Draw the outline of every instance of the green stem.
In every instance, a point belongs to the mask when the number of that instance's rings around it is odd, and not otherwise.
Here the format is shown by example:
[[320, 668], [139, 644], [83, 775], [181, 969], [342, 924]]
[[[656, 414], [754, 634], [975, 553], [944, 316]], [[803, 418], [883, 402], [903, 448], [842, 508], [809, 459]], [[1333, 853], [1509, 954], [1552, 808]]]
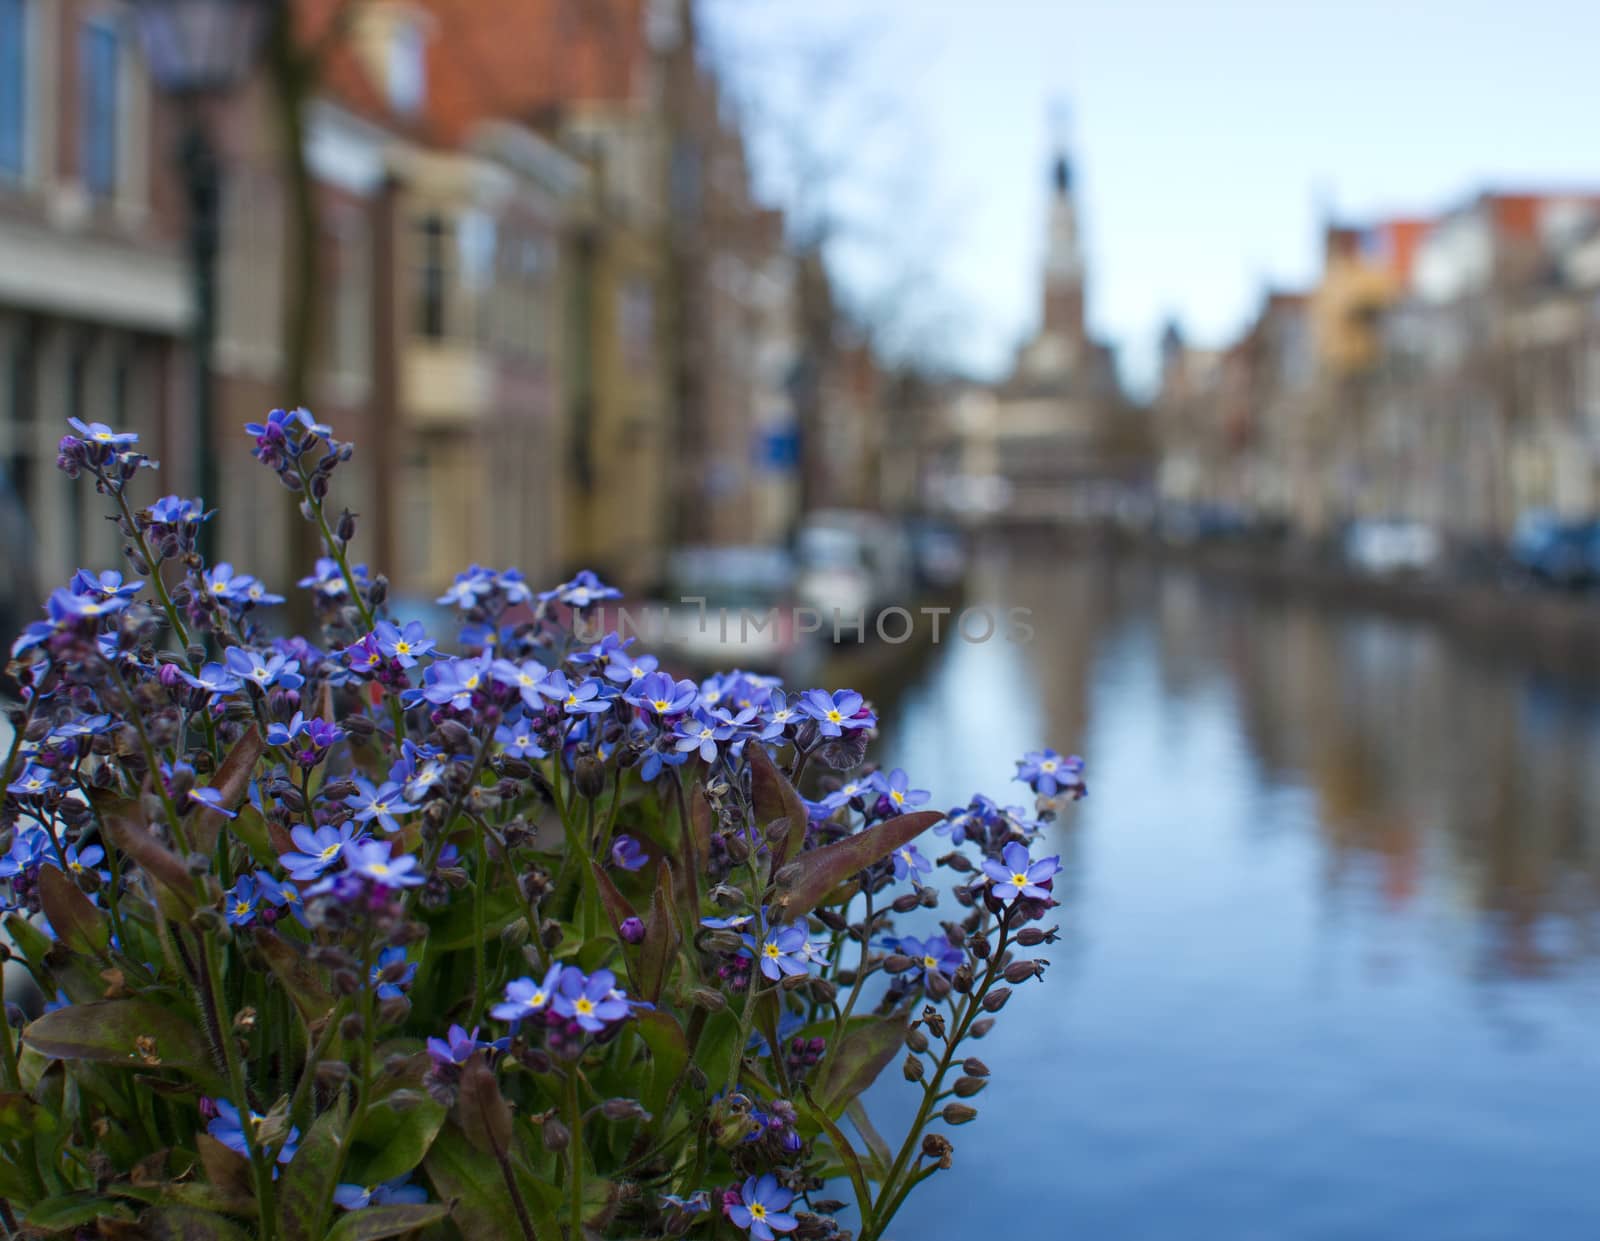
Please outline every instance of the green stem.
[[[277, 1220], [274, 1206], [270, 1154], [259, 1144], [245, 1077], [228, 1013], [213, 1008], [212, 1016], [217, 1026], [217, 1040], [222, 1050], [230, 1085], [236, 1105], [247, 1122], [243, 1125], [260, 1211], [262, 1241], [273, 1241], [276, 1234]], [[221, 994], [221, 977], [214, 940], [208, 936], [198, 936], [198, 946], [208, 984], [207, 990], [213, 999]]]
[[842, 1034], [844, 1025], [852, 1013], [861, 992], [867, 972], [873, 919], [872, 893], [868, 891], [864, 893], [865, 915], [862, 924], [860, 960], [846, 1004], [837, 1018], [831, 1041], [836, 1045]]
[[914, 1120], [873, 1205], [873, 1227], [862, 1234], [862, 1241], [876, 1241], [911, 1186], [900, 1187], [898, 1182], [909, 1164], [923, 1129], [929, 1120], [945, 1076], [954, 1060], [955, 1053], [979, 1013], [983, 999], [1000, 975], [1009, 940], [1009, 925], [1003, 921], [1000, 926], [1000, 941], [992, 953], [982, 982], [966, 997], [960, 1018], [947, 1033], [937, 1070], [924, 1087], [924, 1096]]
[[472, 1013], [474, 1021], [478, 1020], [483, 1012], [487, 982], [486, 975], [487, 971], [485, 933], [485, 893], [489, 880], [484, 839], [486, 830], [479, 822], [474, 834], [475, 846], [475, 862], [473, 892], [475, 989]]
[[569, 1180], [569, 1221], [572, 1241], [581, 1241], [582, 1233], [583, 1174], [583, 1114], [579, 1098], [576, 1066], [566, 1076], [566, 1091], [570, 1133], [568, 1150]]

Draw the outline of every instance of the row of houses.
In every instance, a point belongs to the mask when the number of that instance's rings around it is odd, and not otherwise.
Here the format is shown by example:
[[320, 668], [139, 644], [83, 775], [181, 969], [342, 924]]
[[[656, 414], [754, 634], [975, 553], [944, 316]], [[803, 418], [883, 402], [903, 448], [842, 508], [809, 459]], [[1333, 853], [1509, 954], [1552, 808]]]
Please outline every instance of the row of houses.
[[1525, 514], [1549, 513], [1573, 519], [1600, 514], [1600, 193], [1490, 190], [1433, 215], [1325, 226], [1322, 274], [1310, 290], [1268, 290], [1247, 329], [1225, 349], [1196, 349], [1172, 326], [1163, 338], [1161, 387], [1155, 405], [1161, 498], [1169, 505], [1208, 508], [1313, 539], [1329, 537], [1352, 521], [1397, 519], [1427, 523], [1458, 548], [1501, 546]]
[[[240, 426], [294, 396], [283, 391], [300, 341], [308, 342], [303, 399], [359, 449], [337, 497], [358, 515], [362, 553], [404, 592], [434, 592], [468, 561], [518, 566], [540, 580], [587, 563], [632, 586], [653, 582], [674, 543], [779, 541], [805, 506], [864, 503], [872, 492], [881, 379], [869, 347], [836, 315], [821, 257], [791, 245], [782, 214], [756, 201], [742, 132], [702, 48], [690, 0], [295, 0], [284, 35], [316, 77], [298, 115], [267, 67], [205, 118], [227, 168], [221, 212], [217, 424], [221, 555], [278, 586], [295, 576], [308, 548], [276, 479], [250, 460]], [[186, 212], [172, 158], [183, 130], [175, 106], [153, 89], [125, 0], [0, 0], [0, 482], [31, 527], [6, 550], [12, 572], [47, 587], [80, 566], [116, 564], [116, 538], [93, 496], [54, 471], [55, 443], [71, 415], [139, 430], [165, 461], [168, 490], [195, 490], [193, 403], [186, 342], [193, 309], [185, 247]]]

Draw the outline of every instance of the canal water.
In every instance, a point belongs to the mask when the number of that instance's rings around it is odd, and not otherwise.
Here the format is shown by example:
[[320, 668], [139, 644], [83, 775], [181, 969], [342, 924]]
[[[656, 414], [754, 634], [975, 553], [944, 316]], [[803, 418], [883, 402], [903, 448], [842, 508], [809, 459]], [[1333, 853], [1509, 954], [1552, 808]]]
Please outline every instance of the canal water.
[[[1515, 651], [1466, 650], [1428, 626], [1251, 595], [1180, 570], [1145, 563], [995, 551], [983, 557], [973, 602], [1033, 609], [1033, 643], [944, 644], [887, 708], [881, 759], [906, 768], [942, 809], [979, 790], [1023, 802], [1027, 790], [1007, 782], [1022, 751], [1045, 744], [1086, 757], [1091, 794], [1047, 835], [1065, 867], [1057, 886], [1061, 932], [1046, 981], [1020, 988], [991, 1037], [973, 1046], [994, 1071], [976, 1123], [950, 1132], [959, 1173], [926, 1182], [889, 1232], [894, 1238], [1077, 1237], [1128, 1241], [1590, 1241], [1600, 1234], [1600, 830], [1600, 695], [1531, 673]], [[909, 1117], [916, 1093], [892, 1068], [874, 1092], [887, 1131]]]

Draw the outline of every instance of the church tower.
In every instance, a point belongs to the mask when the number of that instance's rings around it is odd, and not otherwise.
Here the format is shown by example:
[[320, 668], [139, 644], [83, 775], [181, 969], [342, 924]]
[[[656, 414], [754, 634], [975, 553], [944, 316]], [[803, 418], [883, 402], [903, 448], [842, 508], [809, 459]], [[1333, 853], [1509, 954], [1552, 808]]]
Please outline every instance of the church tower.
[[1042, 333], [1068, 344], [1075, 350], [1085, 339], [1084, 286], [1084, 269], [1071, 163], [1064, 145], [1059, 143], [1052, 170], [1043, 297]]

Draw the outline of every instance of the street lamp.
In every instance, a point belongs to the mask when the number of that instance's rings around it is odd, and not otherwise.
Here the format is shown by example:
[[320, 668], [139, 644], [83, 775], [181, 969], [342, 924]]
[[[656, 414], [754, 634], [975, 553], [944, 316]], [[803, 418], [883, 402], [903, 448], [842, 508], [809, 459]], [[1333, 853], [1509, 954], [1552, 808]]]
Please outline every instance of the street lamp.
[[[213, 504], [219, 499], [214, 440], [214, 350], [216, 330], [216, 267], [220, 234], [222, 171], [219, 156], [204, 119], [204, 103], [226, 97], [248, 78], [275, 0], [134, 0], [139, 31], [153, 79], [162, 92], [177, 101], [184, 113], [184, 129], [176, 153], [188, 200], [188, 235], [194, 298], [191, 349], [195, 476], [202, 499]], [[201, 553], [212, 560], [216, 537], [209, 522], [201, 530]]]

